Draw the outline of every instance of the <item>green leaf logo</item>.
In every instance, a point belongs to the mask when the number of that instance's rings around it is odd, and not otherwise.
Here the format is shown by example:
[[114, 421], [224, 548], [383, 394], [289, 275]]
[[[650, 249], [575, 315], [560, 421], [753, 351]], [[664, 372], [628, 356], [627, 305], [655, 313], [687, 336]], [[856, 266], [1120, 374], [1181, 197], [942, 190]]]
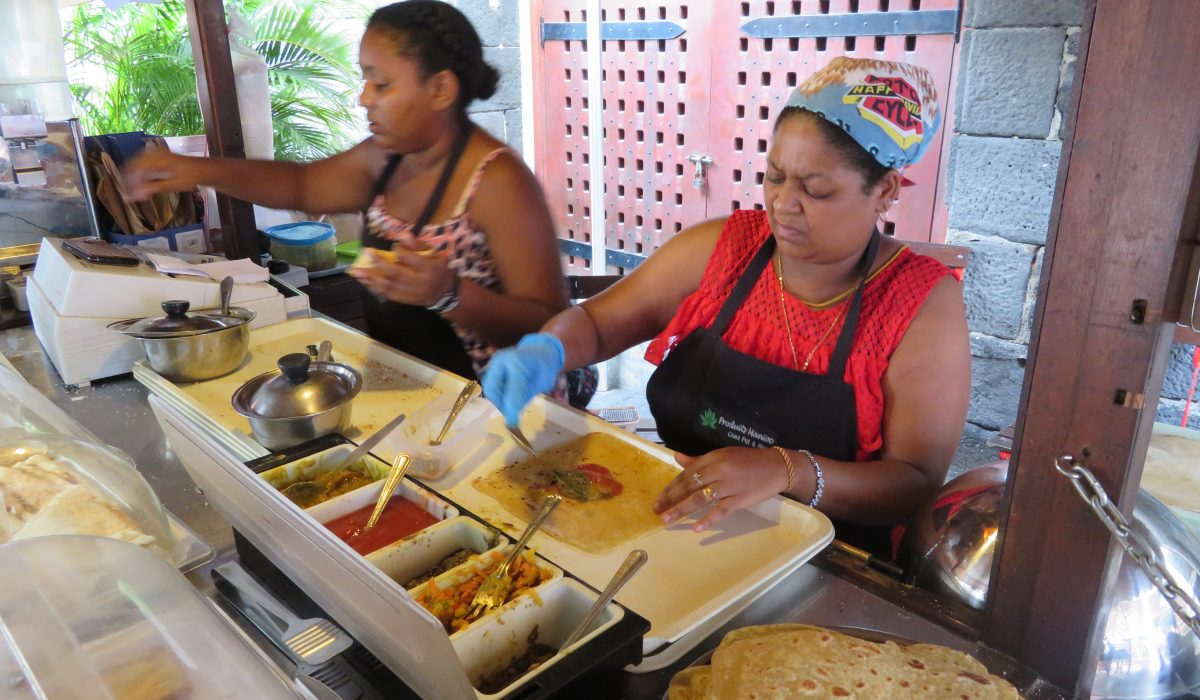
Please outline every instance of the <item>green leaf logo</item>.
[[715, 429], [717, 425], [717, 416], [712, 409], [706, 409], [700, 416], [700, 423], [702, 427], [709, 429]]

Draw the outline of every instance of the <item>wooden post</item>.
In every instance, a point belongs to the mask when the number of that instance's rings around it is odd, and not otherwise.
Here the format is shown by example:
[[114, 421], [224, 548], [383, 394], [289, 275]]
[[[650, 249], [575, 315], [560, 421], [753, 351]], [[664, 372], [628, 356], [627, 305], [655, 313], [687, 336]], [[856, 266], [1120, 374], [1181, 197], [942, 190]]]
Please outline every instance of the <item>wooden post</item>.
[[[191, 44], [195, 63], [200, 106], [205, 125], [210, 155], [218, 157], [245, 158], [245, 154], [224, 8], [222, 0], [185, 0]], [[258, 263], [259, 250], [252, 204], [218, 193], [216, 197], [222, 230], [222, 242], [225, 253], [230, 259], [249, 258]]]
[[1090, 694], [1111, 586], [1121, 559], [1109, 533], [1053, 465], [1059, 454], [1070, 453], [1092, 470], [1125, 515], [1132, 511], [1174, 329], [1171, 315], [1178, 304], [1180, 268], [1196, 227], [1200, 195], [1200, 3], [1194, 0], [1089, 0], [1072, 99], [1072, 117], [1064, 143], [1015, 438], [1006, 522], [992, 578], [984, 640], [1081, 698]]

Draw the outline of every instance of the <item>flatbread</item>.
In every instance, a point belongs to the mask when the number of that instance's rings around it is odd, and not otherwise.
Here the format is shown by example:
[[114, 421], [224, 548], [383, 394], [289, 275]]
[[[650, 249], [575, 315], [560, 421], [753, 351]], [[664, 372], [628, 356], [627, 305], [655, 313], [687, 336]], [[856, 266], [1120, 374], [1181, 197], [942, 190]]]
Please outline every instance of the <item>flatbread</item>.
[[591, 463], [607, 468], [624, 489], [620, 494], [604, 499], [583, 502], [565, 498], [542, 526], [542, 532], [584, 551], [595, 554], [604, 554], [663, 527], [661, 519], [652, 509], [652, 504], [669, 482], [679, 473], [679, 469], [613, 436], [601, 433], [591, 433], [476, 479], [473, 483], [476, 489], [493, 498], [515, 517], [528, 523], [540, 502], [534, 489], [553, 482], [553, 470]]
[[12, 536], [13, 541], [49, 535], [80, 534], [103, 536], [125, 541], [138, 545], [153, 544], [155, 538], [142, 532], [130, 517], [113, 504], [98, 498], [85, 486], [77, 484], [57, 494], [48, 502]]
[[892, 642], [872, 642], [822, 628], [803, 625], [780, 625], [746, 628], [730, 632], [712, 655], [712, 666], [688, 668], [673, 678], [668, 690], [668, 700], [783, 700], [793, 698], [893, 698], [899, 700], [934, 698], [994, 699], [1019, 699], [1016, 689], [1001, 678], [989, 674], [984, 665], [968, 655], [939, 645], [917, 644], [902, 647]]

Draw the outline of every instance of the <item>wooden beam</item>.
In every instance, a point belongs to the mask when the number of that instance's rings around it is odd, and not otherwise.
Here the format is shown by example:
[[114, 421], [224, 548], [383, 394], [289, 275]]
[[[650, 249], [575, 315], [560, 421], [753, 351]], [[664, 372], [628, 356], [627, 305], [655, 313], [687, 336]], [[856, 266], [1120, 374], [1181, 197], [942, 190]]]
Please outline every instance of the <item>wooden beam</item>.
[[[200, 106], [206, 129], [209, 153], [215, 157], [245, 158], [245, 154], [224, 8], [222, 0], [185, 0], [191, 44], [195, 63]], [[222, 243], [225, 254], [231, 259], [248, 257], [258, 263], [259, 248], [252, 204], [218, 193], [216, 197], [221, 224]]]
[[[1193, 0], [1089, 0], [1067, 126], [1017, 426], [1006, 521], [992, 577], [983, 639], [1079, 697], [1089, 695], [1107, 608], [1107, 595], [1119, 564], [1110, 534], [1053, 465], [1059, 454], [1070, 453], [1092, 470], [1125, 515], [1132, 510], [1173, 334], [1170, 307], [1177, 307], [1179, 257], [1196, 226], [1196, 201], [1200, 194], [1200, 59], [1200, 3]], [[1136, 299], [1146, 304], [1143, 322], [1133, 310]]]

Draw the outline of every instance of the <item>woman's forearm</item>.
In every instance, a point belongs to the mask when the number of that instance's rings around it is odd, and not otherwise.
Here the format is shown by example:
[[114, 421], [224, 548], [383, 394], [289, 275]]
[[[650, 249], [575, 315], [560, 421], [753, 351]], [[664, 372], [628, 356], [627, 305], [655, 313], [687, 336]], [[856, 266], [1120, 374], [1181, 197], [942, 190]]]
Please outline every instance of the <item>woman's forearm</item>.
[[250, 160], [226, 158], [192, 158], [188, 168], [194, 173], [196, 184], [209, 186], [223, 193], [245, 201], [276, 209], [307, 209], [304, 194], [302, 164], [282, 161]]
[[[915, 510], [923, 504], [937, 488], [920, 469], [903, 461], [887, 459], [863, 462], [843, 462], [814, 454], [814, 458], [820, 466], [824, 482], [823, 494], [817, 508], [833, 518], [866, 525], [891, 525], [906, 522]], [[816, 470], [803, 451], [788, 450], [795, 474], [792, 487], [787, 494], [804, 503], [808, 503], [812, 498], [817, 486]], [[781, 459], [781, 470], [786, 468]]]
[[541, 300], [525, 299], [501, 294], [463, 278], [459, 292], [459, 304], [452, 310], [446, 313], [445, 317], [464, 327], [472, 329], [489, 342], [499, 347], [504, 347], [515, 344], [523, 335], [536, 332], [555, 315], [557, 308]]

